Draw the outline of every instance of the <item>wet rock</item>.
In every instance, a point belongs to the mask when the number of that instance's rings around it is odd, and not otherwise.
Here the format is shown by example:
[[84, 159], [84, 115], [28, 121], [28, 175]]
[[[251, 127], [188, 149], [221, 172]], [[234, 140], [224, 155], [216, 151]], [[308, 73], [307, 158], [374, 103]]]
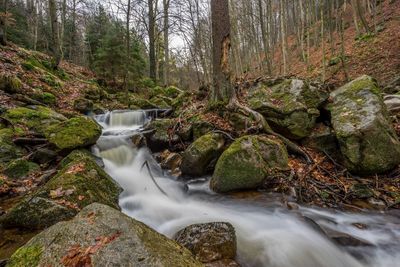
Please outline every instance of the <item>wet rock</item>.
[[182, 156], [182, 161], [181, 170], [184, 175], [195, 176], [200, 176], [204, 175], [208, 172], [213, 170], [218, 159], [221, 154], [222, 154], [225, 143], [224, 137], [220, 134], [214, 133], [209, 133], [199, 138], [186, 149]]
[[140, 134], [135, 134], [135, 135], [131, 137], [131, 140], [134, 146], [138, 148], [147, 147], [147, 141], [144, 135]]
[[260, 186], [266, 180], [272, 179], [284, 171], [288, 170], [288, 154], [285, 147], [280, 141], [267, 136], [245, 136], [238, 139], [222, 154], [217, 163], [210, 185], [213, 190], [220, 193], [238, 190], [250, 189], [254, 189]]
[[161, 167], [164, 169], [168, 169], [169, 170], [174, 171], [179, 168], [182, 162], [182, 157], [180, 154], [176, 153], [168, 153], [168, 155], [163, 159], [161, 163]]
[[223, 259], [225, 260], [221, 260], [208, 263], [205, 264], [206, 267], [240, 267], [240, 266], [236, 261], [229, 259]]
[[94, 106], [92, 101], [84, 98], [80, 98], [80, 99], [75, 100], [73, 106], [75, 110], [83, 114], [87, 114], [92, 111]]
[[76, 117], [60, 123], [59, 123], [48, 128], [45, 133], [46, 137], [50, 143], [56, 147], [59, 151], [67, 150], [71, 151], [72, 150], [78, 148], [86, 147], [95, 144], [101, 134], [102, 130], [100, 125], [96, 123], [93, 119], [86, 117]]
[[399, 75], [395, 77], [383, 90], [386, 94], [396, 94], [400, 92], [400, 75]]
[[21, 107], [9, 109], [3, 114], [4, 118], [11, 122], [15, 127], [21, 126], [23, 128], [27, 128], [31, 131], [42, 135], [46, 132], [47, 128], [60, 122], [67, 120], [64, 116], [46, 107], [40, 106], [30, 106], [28, 107]]
[[328, 98], [329, 94], [317, 86], [302, 80], [294, 79], [287, 79], [285, 80], [276, 82], [271, 84], [261, 83], [249, 93], [247, 100], [251, 108], [261, 113], [272, 127], [278, 132], [292, 139], [301, 139], [308, 136], [315, 125], [316, 120], [320, 114], [318, 109]]
[[[203, 266], [194, 259], [190, 252], [173, 241], [158, 233], [141, 223], [108, 206], [95, 203], [82, 210], [73, 220], [66, 222], [61, 222], [47, 229], [36, 236], [25, 245], [14, 253], [10, 259], [8, 266], [12, 267], [19, 266], [73, 266], [95, 266], [99, 267], [106, 266], [163, 266], [167, 267], [174, 266]], [[91, 253], [84, 253], [90, 249]]]
[[25, 178], [30, 174], [36, 171], [40, 170], [40, 166], [35, 163], [22, 159], [18, 159], [9, 163], [5, 169], [3, 171], [5, 175], [12, 179], [20, 179]]
[[345, 165], [351, 172], [362, 175], [367, 175], [386, 172], [400, 164], [400, 143], [388, 116], [386, 108], [383, 102], [379, 88], [375, 80], [368, 76], [363, 76], [338, 89], [331, 94], [332, 102], [329, 106], [332, 117], [332, 122], [340, 147], [341, 152], [344, 158]]
[[176, 124], [174, 120], [170, 119], [156, 119], [151, 122], [146, 128], [146, 130], [153, 130], [153, 131], [145, 135], [147, 140], [148, 147], [154, 152], [159, 152], [165, 149], [173, 150], [174, 146], [179, 143], [180, 139], [176, 132], [174, 131], [174, 127]]
[[17, 76], [13, 75], [6, 74], [2, 74], [1, 76], [0, 74], [0, 90], [10, 94], [20, 93], [22, 91], [22, 87], [23, 85], [21, 81]]
[[63, 166], [55, 176], [36, 192], [23, 198], [22, 201], [12, 208], [9, 211], [0, 221], [3, 226], [7, 228], [11, 228], [16, 227], [30, 229], [42, 229], [52, 225], [57, 222], [71, 218], [81, 209], [95, 202], [102, 203], [118, 209], [118, 199], [121, 189], [108, 174], [106, 174], [102, 168], [100, 168], [92, 158], [88, 156], [81, 156]]
[[331, 229], [325, 228], [324, 230], [327, 236], [333, 241], [338, 244], [338, 245], [348, 247], [346, 246], [357, 247], [363, 247], [372, 246], [374, 245], [367, 241], [360, 238], [355, 237], [345, 233], [336, 231]]
[[[236, 253], [236, 240], [235, 229], [230, 223], [216, 222], [217, 223], [196, 224], [189, 226], [177, 233], [174, 238], [177, 242], [191, 251], [200, 262], [209, 263], [224, 260], [231, 260], [235, 259]], [[212, 266], [219, 266], [217, 265], [209, 265]], [[221, 266], [227, 266], [226, 264]]]

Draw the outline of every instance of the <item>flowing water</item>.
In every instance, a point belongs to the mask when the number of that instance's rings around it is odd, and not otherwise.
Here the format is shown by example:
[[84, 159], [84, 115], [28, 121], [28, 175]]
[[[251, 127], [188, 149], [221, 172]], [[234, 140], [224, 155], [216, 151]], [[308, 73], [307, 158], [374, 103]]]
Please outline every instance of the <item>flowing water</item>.
[[[149, 119], [149, 113], [144, 111], [116, 111], [95, 118], [103, 126], [104, 130], [94, 152], [104, 160], [106, 171], [121, 185], [124, 190], [120, 197], [120, 205], [124, 213], [148, 225], [159, 232], [171, 237], [179, 230], [191, 224], [222, 221], [232, 223], [236, 230], [238, 246], [238, 261], [244, 266], [295, 267], [348, 267], [369, 266], [373, 267], [400, 266], [400, 216], [392, 214], [359, 213], [355, 214], [303, 207], [296, 211], [289, 211], [271, 198], [270, 203], [242, 200], [215, 194], [210, 191], [206, 180], [186, 185], [164, 174], [155, 161], [147, 148], [136, 149], [128, 139], [138, 132]], [[310, 224], [305, 222], [302, 216], [311, 218], [325, 229], [329, 229], [354, 236], [368, 242], [369, 246], [342, 248], [332, 243]], [[142, 167], [147, 160], [158, 184], [166, 194], [163, 194], [152, 180], [147, 169]], [[365, 229], [357, 228], [359, 224], [366, 225]]]

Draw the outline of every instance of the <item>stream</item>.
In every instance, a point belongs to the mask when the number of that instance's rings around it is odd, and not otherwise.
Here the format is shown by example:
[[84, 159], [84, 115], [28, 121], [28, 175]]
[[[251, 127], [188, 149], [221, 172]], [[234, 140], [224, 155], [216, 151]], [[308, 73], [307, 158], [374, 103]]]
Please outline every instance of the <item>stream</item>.
[[[124, 213], [146, 224], [161, 233], [171, 238], [178, 231], [190, 224], [212, 222], [229, 222], [235, 227], [238, 246], [238, 262], [243, 266], [294, 267], [356, 267], [360, 266], [375, 267], [400, 266], [400, 213], [349, 213], [325, 209], [305, 207], [290, 211], [272, 196], [270, 201], [254, 201], [215, 194], [208, 188], [208, 179], [199, 179], [186, 184], [169, 176], [163, 172], [147, 148], [136, 149], [130, 141], [130, 137], [139, 132], [150, 119], [150, 112], [142, 111], [116, 111], [94, 117], [103, 126], [103, 133], [93, 151], [98, 156], [104, 159], [106, 172], [118, 182], [124, 190], [120, 197], [120, 205]], [[340, 247], [335, 244], [309, 223], [304, 220], [304, 216], [311, 219], [324, 229], [353, 236], [367, 242], [367, 246]], [[158, 184], [166, 194], [163, 194], [153, 181], [147, 168], [142, 166], [147, 161]]]

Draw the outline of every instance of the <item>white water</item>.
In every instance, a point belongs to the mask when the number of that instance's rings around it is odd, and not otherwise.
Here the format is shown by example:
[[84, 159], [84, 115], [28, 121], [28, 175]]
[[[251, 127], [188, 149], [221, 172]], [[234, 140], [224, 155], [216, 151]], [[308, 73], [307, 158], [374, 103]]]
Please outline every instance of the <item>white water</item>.
[[[233, 223], [236, 231], [238, 244], [238, 261], [244, 266], [293, 267], [353, 267], [364, 266], [373, 267], [400, 266], [400, 218], [382, 214], [360, 214], [340, 213], [327, 210], [303, 208], [296, 212], [290, 212], [273, 203], [267, 206], [256, 202], [236, 200], [211, 193], [206, 185], [190, 186], [186, 193], [183, 185], [169, 177], [164, 176], [147, 149], [138, 150], [128, 141], [130, 136], [140, 129], [148, 118], [140, 116], [144, 112], [115, 112], [97, 118], [104, 128], [104, 133], [98, 144], [96, 153], [104, 159], [107, 172], [123, 187], [124, 191], [120, 198], [120, 205], [125, 213], [164, 234], [171, 237], [179, 230], [191, 224], [221, 221]], [[374, 246], [353, 248], [347, 251], [338, 247], [300, 220], [299, 213], [313, 219], [321, 225], [360, 238], [374, 244]], [[144, 161], [149, 162], [157, 182], [169, 196], [162, 194], [152, 181], [146, 168], [140, 169]], [[369, 226], [365, 231], [354, 227], [354, 223], [362, 223]], [[349, 254], [358, 255], [357, 259]]]

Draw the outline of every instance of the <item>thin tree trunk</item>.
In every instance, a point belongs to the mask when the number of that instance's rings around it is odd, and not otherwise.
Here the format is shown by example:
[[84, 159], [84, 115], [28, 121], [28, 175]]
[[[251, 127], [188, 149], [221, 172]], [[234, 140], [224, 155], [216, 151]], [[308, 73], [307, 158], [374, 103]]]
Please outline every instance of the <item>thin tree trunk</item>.
[[163, 5], [164, 21], [163, 26], [164, 26], [163, 30], [164, 40], [164, 60], [163, 73], [163, 77], [164, 85], [168, 85], [169, 83], [169, 10], [170, 0], [163, 0]]
[[51, 33], [51, 41], [50, 50], [53, 56], [53, 69], [57, 69], [59, 65], [61, 60], [61, 56], [59, 44], [58, 25], [57, 15], [57, 11], [56, 0], [49, 0], [49, 13], [50, 17]]
[[154, 1], [152, 0], [148, 0], [148, 7], [149, 15], [148, 13], [149, 24], [148, 22], [149, 27], [148, 32], [149, 30], [149, 48], [150, 78], [154, 80], [155, 82], [157, 77], [156, 70], [156, 65], [155, 44], [155, 26], [154, 5]]
[[230, 28], [229, 7], [228, 0], [211, 0], [212, 25], [213, 53], [213, 87], [211, 99], [211, 104], [220, 102], [227, 103], [229, 102], [233, 94], [230, 78], [230, 69], [229, 60], [231, 44], [230, 43]]

